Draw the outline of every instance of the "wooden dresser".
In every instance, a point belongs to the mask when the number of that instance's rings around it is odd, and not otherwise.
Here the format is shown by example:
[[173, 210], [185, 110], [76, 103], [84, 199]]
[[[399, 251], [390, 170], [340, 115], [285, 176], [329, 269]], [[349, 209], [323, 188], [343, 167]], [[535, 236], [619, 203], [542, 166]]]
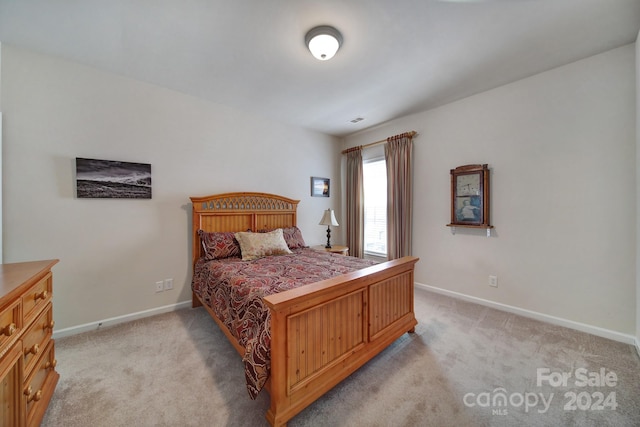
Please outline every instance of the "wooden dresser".
[[52, 276], [51, 269], [59, 260], [47, 260], [6, 264], [0, 264], [0, 427], [39, 426], [59, 378], [59, 374], [55, 370], [56, 362], [52, 334], [54, 323], [52, 315]]

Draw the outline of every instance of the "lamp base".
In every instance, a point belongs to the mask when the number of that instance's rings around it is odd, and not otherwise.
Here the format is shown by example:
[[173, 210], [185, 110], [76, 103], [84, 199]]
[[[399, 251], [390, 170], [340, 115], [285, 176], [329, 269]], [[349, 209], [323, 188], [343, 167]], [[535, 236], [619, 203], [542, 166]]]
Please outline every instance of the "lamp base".
[[331, 232], [330, 230], [330, 226], [328, 226], [327, 229], [327, 243], [325, 247], [325, 248], [330, 249], [332, 247], [330, 243], [330, 236]]

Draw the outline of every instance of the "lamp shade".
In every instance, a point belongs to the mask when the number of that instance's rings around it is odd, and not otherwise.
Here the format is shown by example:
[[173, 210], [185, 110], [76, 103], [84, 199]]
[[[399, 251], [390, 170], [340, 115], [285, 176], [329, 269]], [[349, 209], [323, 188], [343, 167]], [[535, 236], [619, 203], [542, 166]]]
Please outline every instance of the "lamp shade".
[[318, 26], [310, 30], [305, 37], [305, 42], [314, 57], [320, 60], [327, 60], [332, 58], [336, 54], [342, 43], [342, 36], [338, 30], [330, 26]]
[[322, 218], [319, 224], [319, 225], [334, 226], [339, 226], [334, 213], [334, 210], [330, 209], [326, 209], [328, 210], [325, 210]]

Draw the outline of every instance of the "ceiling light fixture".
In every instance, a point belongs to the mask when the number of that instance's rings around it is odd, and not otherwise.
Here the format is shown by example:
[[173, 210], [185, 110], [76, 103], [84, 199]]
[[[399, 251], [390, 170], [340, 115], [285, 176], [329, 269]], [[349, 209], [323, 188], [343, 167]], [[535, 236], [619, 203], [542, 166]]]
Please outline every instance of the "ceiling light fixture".
[[319, 26], [311, 29], [305, 36], [305, 42], [314, 57], [320, 60], [328, 60], [332, 58], [341, 46], [343, 39], [339, 31], [333, 27], [329, 26]]

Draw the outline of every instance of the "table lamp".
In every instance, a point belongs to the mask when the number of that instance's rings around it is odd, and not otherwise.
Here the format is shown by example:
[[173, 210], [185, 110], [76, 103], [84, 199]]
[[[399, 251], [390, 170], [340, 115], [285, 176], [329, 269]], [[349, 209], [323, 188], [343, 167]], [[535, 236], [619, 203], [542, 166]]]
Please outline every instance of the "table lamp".
[[327, 243], [325, 248], [331, 248], [330, 239], [331, 230], [330, 227], [333, 226], [339, 226], [334, 213], [334, 210], [330, 209], [326, 209], [324, 213], [319, 225], [327, 225]]

